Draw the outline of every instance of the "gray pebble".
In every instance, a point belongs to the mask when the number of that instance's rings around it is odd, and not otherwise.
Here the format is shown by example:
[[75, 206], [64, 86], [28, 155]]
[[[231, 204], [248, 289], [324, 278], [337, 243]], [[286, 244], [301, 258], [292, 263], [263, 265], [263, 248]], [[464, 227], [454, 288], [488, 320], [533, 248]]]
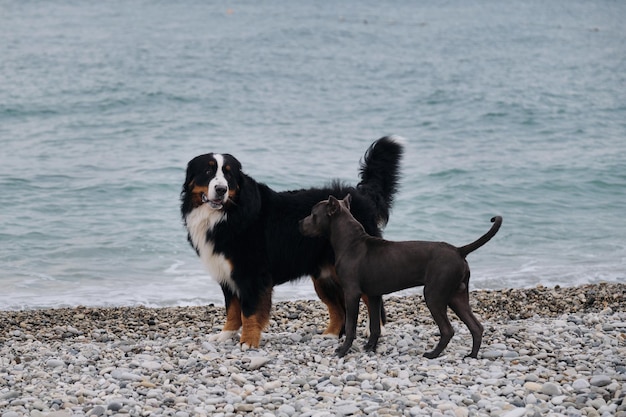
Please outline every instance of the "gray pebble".
[[360, 412], [360, 408], [354, 403], [349, 403], [347, 404], [343, 404], [336, 407], [335, 410], [338, 413], [342, 415], [351, 415], [356, 414]]
[[20, 395], [20, 393], [16, 391], [10, 391], [0, 394], [0, 400], [11, 400], [19, 397]]
[[161, 363], [154, 361], [144, 361], [146, 362], [142, 362], [141, 365], [142, 367], [147, 369], [153, 371], [161, 369], [162, 366]]
[[560, 394], [561, 394], [561, 387], [557, 384], [551, 382], [547, 382], [542, 385], [541, 389], [541, 393], [550, 396], [556, 396]]
[[239, 412], [252, 412], [254, 409], [256, 407], [252, 404], [238, 404], [235, 406], [235, 410]]
[[525, 377], [525, 381], [532, 382], [537, 382], [539, 379], [540, 378], [536, 375], [532, 373], [531, 374], [527, 374]]
[[96, 405], [89, 413], [90, 416], [101, 416], [105, 414], [106, 412], [106, 408], [101, 405]]
[[572, 384], [572, 388], [577, 392], [580, 392], [585, 390], [589, 388], [590, 386], [589, 382], [585, 379], [576, 379]]
[[296, 409], [290, 405], [284, 404], [279, 407], [278, 411], [287, 415], [290, 416], [294, 415], [296, 413]]
[[507, 413], [502, 414], [502, 417], [521, 417], [526, 415], [527, 410], [524, 408], [515, 408], [515, 409], [505, 412]]
[[121, 403], [117, 402], [112, 402], [108, 405], [107, 409], [112, 411], [115, 412], [120, 411], [123, 407], [123, 405]]
[[501, 350], [488, 350], [482, 353], [482, 357], [486, 359], [493, 359], [502, 357], [504, 354], [505, 353]]
[[46, 366], [52, 368], [60, 367], [65, 365], [65, 362], [61, 360], [55, 359], [48, 359], [50, 360], [46, 361]]
[[603, 387], [608, 385], [611, 384], [612, 380], [609, 376], [605, 375], [595, 375], [591, 377], [590, 382], [589, 380], [590, 385], [597, 387]]
[[248, 368], [250, 370], [256, 370], [262, 367], [266, 364], [271, 360], [269, 357], [252, 357], [251, 359], [250, 357], [250, 362]]

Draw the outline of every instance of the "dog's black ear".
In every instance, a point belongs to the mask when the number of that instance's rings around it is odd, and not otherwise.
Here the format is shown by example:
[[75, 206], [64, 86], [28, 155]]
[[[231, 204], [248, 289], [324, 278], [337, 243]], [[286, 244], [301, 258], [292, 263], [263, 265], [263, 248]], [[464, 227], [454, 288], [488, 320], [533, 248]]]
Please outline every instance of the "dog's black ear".
[[351, 194], [349, 192], [343, 200], [344, 206], [350, 211], [351, 204], [352, 198]]
[[332, 216], [340, 210], [340, 203], [338, 199], [331, 195], [328, 200], [327, 212], [328, 216]]
[[188, 163], [186, 171], [186, 176], [185, 181], [183, 184], [183, 192], [187, 192], [188, 190], [192, 188], [192, 181], [195, 175], [194, 163], [199, 158], [197, 157], [188, 162]]
[[189, 192], [193, 187], [194, 176], [196, 175], [195, 168], [196, 161], [202, 156], [198, 156], [189, 161], [187, 166], [186, 173], [186, 177], [184, 182], [182, 186], [180, 197], [182, 203], [181, 206], [181, 211], [184, 218], [185, 214], [191, 211], [191, 201]]

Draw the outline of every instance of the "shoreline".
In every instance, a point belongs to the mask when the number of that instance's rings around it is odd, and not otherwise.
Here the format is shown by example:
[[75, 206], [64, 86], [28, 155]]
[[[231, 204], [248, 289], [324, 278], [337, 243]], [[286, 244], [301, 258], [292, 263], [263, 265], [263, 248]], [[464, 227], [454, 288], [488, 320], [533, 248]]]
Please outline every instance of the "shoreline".
[[475, 313], [486, 329], [478, 359], [464, 359], [471, 346], [471, 337], [465, 326], [450, 312], [456, 334], [440, 357], [429, 361], [421, 356], [435, 344], [437, 329], [420, 295], [384, 297], [389, 320], [376, 355], [362, 352], [366, 314], [362, 307], [355, 345], [344, 359], [333, 356], [339, 340], [319, 337], [328, 317], [320, 300], [303, 300], [275, 303], [260, 348], [242, 352], [235, 341], [209, 342], [209, 335], [218, 332], [225, 319], [223, 306], [181, 307], [85, 307], [0, 311], [0, 416], [143, 415], [187, 417], [193, 415], [309, 415], [453, 415], [537, 416], [548, 412], [558, 415], [626, 415], [626, 284], [602, 283], [568, 287], [470, 291], [470, 300]]
[[[528, 319], [536, 315], [548, 317], [556, 317], [563, 314], [597, 312], [610, 308], [616, 311], [626, 312], [626, 284], [604, 282], [597, 284], [587, 284], [569, 287], [548, 287], [541, 285], [531, 288], [518, 288], [495, 290], [470, 290], [470, 301], [474, 312], [481, 320], [513, 320]], [[21, 328], [28, 325], [46, 324], [65, 325], [77, 328], [115, 326], [121, 322], [135, 327], [150, 326], [159, 321], [159, 317], [168, 317], [178, 314], [185, 321], [194, 318], [199, 321], [196, 325], [208, 329], [207, 333], [218, 332], [225, 319], [224, 306], [211, 303], [203, 306], [174, 306], [170, 307], [124, 306], [91, 307], [83, 306], [10, 310], [0, 310], [0, 343], [11, 328]], [[319, 299], [301, 299], [299, 300], [275, 302], [272, 307], [270, 326], [266, 331], [272, 332], [272, 327], [277, 326], [276, 319], [286, 315], [295, 319], [301, 314], [311, 314], [321, 333], [324, 328], [328, 313]], [[405, 305], [406, 309], [393, 310], [387, 311], [391, 324], [394, 315], [402, 314], [432, 321], [421, 294], [401, 296], [391, 294], [384, 297], [386, 304], [393, 300], [396, 306]], [[362, 309], [358, 320], [362, 320], [367, 315]], [[454, 313], [449, 310], [451, 320], [456, 319]]]

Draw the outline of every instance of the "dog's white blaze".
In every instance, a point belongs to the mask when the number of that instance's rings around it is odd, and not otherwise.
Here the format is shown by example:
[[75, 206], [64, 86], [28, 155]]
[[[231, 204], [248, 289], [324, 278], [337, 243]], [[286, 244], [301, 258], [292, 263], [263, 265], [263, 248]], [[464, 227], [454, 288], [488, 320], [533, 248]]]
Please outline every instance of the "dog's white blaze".
[[238, 295], [238, 288], [231, 275], [232, 271], [231, 265], [225, 256], [214, 252], [214, 243], [206, 240], [206, 234], [208, 230], [212, 230], [216, 224], [226, 219], [227, 215], [221, 210], [213, 209], [207, 204], [203, 204], [190, 212], [185, 219], [186, 224], [192, 243], [199, 253], [200, 257], [212, 278], [222, 285], [227, 285], [234, 293]]
[[226, 187], [227, 191], [223, 198], [224, 204], [228, 198], [228, 183], [224, 175], [223, 169], [224, 167], [224, 159], [223, 155], [219, 154], [214, 154], [213, 156], [217, 164], [217, 167], [215, 177], [209, 182], [208, 187], [208, 196], [210, 200], [216, 200], [219, 198], [215, 190], [217, 186], [221, 186]]

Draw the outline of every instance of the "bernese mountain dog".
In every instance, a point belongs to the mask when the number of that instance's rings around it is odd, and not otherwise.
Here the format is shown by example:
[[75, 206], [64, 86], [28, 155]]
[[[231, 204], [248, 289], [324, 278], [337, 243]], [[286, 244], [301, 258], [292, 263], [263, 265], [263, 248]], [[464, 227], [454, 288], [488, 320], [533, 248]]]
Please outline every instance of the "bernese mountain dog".
[[340, 336], [345, 323], [345, 310], [343, 296], [334, 267], [334, 253], [327, 239], [306, 237], [299, 232], [299, 220], [307, 216], [315, 204], [332, 195], [342, 200], [349, 192], [353, 197], [351, 211], [370, 235], [381, 236], [381, 227], [386, 224], [399, 178], [399, 166], [403, 148], [398, 137], [380, 138], [368, 148], [360, 165], [360, 182], [354, 187], [335, 181], [324, 187], [279, 192], [245, 174], [239, 161], [230, 154], [208, 153], [193, 158], [188, 164], [181, 194], [181, 211], [189, 242], [203, 262], [209, 273], [220, 285], [225, 299], [226, 321], [221, 332], [210, 339], [217, 341], [224, 341], [234, 337], [241, 328], [240, 342], [243, 348], [259, 347], [262, 331], [269, 323], [273, 286], [308, 276], [312, 277], [316, 292], [329, 310], [329, 325], [323, 334]]

